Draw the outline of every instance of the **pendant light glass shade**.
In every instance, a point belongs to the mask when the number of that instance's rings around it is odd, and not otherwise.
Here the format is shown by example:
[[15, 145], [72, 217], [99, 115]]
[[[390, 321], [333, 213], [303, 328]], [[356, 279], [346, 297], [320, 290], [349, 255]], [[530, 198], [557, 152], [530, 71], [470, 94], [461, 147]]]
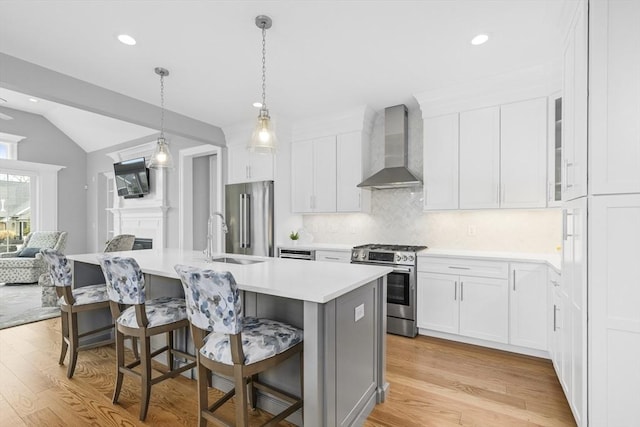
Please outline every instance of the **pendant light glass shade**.
[[149, 165], [150, 168], [173, 168], [173, 161], [172, 156], [167, 143], [164, 137], [158, 137], [157, 144], [155, 150], [151, 158]]
[[251, 137], [250, 143], [248, 148], [250, 151], [266, 153], [273, 153], [276, 149], [277, 140], [269, 114], [268, 110], [264, 109], [260, 109], [260, 114], [257, 119], [256, 125]]
[[271, 28], [272, 22], [270, 17], [263, 15], [258, 15], [255, 20], [256, 26], [262, 30], [262, 100], [261, 107], [255, 128], [252, 134], [247, 148], [251, 151], [266, 153], [275, 153], [277, 140], [273, 126], [266, 103], [266, 29]]
[[160, 67], [156, 67], [154, 71], [160, 76], [161, 94], [161, 118], [160, 135], [158, 138], [156, 147], [149, 164], [149, 167], [157, 169], [164, 168], [173, 168], [173, 161], [169, 147], [164, 135], [164, 77], [169, 75], [169, 71]]

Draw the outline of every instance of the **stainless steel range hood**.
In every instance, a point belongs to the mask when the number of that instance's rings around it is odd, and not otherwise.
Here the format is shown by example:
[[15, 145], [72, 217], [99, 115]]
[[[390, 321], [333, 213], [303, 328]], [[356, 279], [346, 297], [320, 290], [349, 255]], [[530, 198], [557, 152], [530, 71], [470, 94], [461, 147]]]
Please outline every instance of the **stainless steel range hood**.
[[421, 186], [423, 182], [415, 176], [407, 167], [408, 131], [408, 113], [406, 105], [399, 105], [385, 108], [385, 124], [384, 128], [385, 136], [385, 155], [384, 168], [372, 175], [356, 186], [361, 188], [384, 189], [399, 188]]

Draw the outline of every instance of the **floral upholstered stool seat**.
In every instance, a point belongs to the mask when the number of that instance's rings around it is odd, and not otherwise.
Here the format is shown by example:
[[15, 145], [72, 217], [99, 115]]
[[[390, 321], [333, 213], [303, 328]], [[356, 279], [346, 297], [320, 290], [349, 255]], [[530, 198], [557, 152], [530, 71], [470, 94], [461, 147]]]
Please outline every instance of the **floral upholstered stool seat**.
[[[245, 427], [249, 425], [248, 406], [256, 407], [258, 390], [285, 402], [286, 408], [263, 425], [275, 425], [302, 407], [302, 399], [259, 381], [259, 374], [298, 354], [300, 360], [300, 387], [302, 396], [303, 384], [303, 331], [293, 326], [274, 320], [243, 316], [241, 296], [233, 275], [226, 271], [204, 270], [183, 265], [176, 265], [175, 269], [180, 277], [184, 290], [194, 343], [197, 350], [198, 384], [198, 422], [201, 427], [210, 422], [227, 424], [213, 413], [235, 394], [235, 425]], [[209, 404], [208, 387], [209, 371], [234, 378], [235, 388], [213, 403]], [[247, 394], [247, 384], [252, 392]]]

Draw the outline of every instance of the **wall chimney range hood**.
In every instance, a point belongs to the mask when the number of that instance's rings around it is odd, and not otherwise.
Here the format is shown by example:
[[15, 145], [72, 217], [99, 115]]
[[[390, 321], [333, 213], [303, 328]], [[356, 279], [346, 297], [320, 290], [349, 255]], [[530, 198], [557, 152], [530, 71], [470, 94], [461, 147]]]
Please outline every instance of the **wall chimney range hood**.
[[384, 127], [385, 137], [385, 154], [384, 167], [361, 183], [356, 186], [361, 188], [384, 189], [413, 187], [422, 185], [422, 181], [415, 176], [407, 167], [408, 135], [408, 113], [406, 105], [398, 105], [391, 107], [385, 108], [385, 123]]

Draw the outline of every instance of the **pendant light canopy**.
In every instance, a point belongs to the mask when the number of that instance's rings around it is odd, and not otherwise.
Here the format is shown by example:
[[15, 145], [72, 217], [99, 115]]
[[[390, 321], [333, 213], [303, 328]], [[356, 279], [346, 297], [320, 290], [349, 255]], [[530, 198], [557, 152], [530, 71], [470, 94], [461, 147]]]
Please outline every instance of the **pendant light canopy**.
[[157, 141], [156, 148], [149, 163], [149, 167], [158, 169], [161, 168], [172, 168], [173, 166], [172, 156], [164, 136], [164, 77], [169, 75], [169, 71], [160, 67], [156, 67], [154, 71], [160, 76], [161, 111], [160, 135]]
[[257, 120], [256, 126], [251, 137], [248, 148], [251, 151], [270, 153], [275, 152], [277, 140], [266, 103], [266, 30], [272, 27], [272, 21], [270, 17], [263, 15], [258, 15], [255, 20], [256, 26], [262, 30], [262, 105]]

